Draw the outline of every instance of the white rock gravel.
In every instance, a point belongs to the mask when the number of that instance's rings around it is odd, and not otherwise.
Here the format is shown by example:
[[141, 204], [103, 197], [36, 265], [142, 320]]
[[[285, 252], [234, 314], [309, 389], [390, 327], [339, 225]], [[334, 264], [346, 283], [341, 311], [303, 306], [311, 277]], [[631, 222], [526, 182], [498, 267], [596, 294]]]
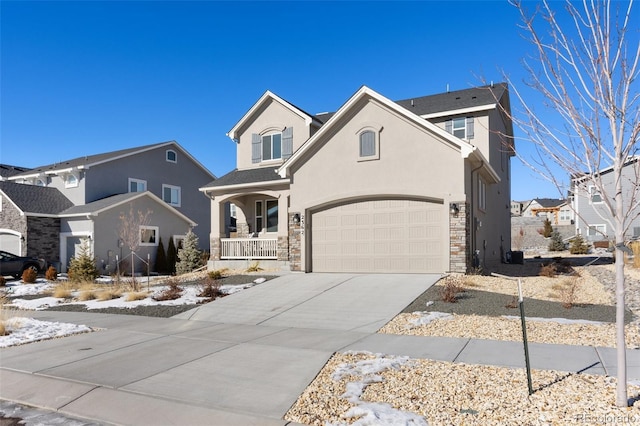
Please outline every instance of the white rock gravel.
[[[615, 404], [615, 378], [605, 376], [536, 370], [532, 371], [534, 394], [529, 397], [526, 376], [523, 369], [472, 365], [374, 354], [349, 352], [335, 354], [286, 415], [286, 420], [313, 425], [347, 424], [378, 425], [507, 425], [625, 424], [640, 423], [640, 401], [627, 408], [618, 408]], [[379, 331], [387, 333], [511, 340], [522, 340], [519, 318], [423, 313], [401, 314]], [[527, 337], [533, 342], [615, 347], [614, 324], [528, 318]], [[611, 267], [578, 268], [580, 275], [572, 303], [614, 305]], [[550, 278], [529, 276], [522, 279], [524, 296], [543, 300], [560, 301], [567, 296], [561, 293], [569, 277]], [[517, 296], [516, 282], [494, 277], [466, 276], [461, 279], [466, 287]], [[640, 287], [635, 275], [630, 275], [626, 305], [636, 313], [640, 313]], [[640, 331], [637, 320], [626, 327], [628, 348], [637, 348], [640, 344]], [[388, 366], [372, 374], [362, 368], [362, 362]], [[628, 384], [628, 396], [640, 399], [640, 384]]]

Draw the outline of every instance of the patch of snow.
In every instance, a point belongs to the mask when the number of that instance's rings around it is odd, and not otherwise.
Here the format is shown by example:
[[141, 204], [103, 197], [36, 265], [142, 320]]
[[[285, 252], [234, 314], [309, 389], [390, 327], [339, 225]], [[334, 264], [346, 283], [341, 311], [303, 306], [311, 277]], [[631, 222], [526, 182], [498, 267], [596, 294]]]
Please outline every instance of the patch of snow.
[[[333, 380], [339, 380], [343, 377], [348, 376], [358, 377], [360, 379], [347, 383], [345, 393], [341, 396], [356, 405], [346, 413], [344, 417], [361, 417], [353, 425], [363, 426], [368, 425], [387, 425], [428, 426], [426, 418], [411, 412], [399, 410], [386, 403], [374, 403], [362, 401], [360, 398], [367, 386], [372, 383], [378, 383], [385, 379], [379, 374], [390, 369], [398, 369], [409, 362], [410, 358], [406, 356], [395, 356], [380, 354], [375, 354], [375, 358], [358, 361], [354, 364], [340, 364], [332, 374]], [[355, 354], [360, 353], [372, 354], [369, 352], [346, 352]]]
[[6, 347], [59, 337], [88, 332], [92, 331], [92, 329], [84, 325], [42, 321], [31, 318], [14, 317], [5, 321], [5, 326], [11, 333], [5, 336], [0, 336], [0, 347]]
[[415, 311], [414, 314], [418, 314], [421, 315], [417, 318], [413, 318], [408, 321], [413, 325], [416, 326], [426, 325], [433, 321], [441, 319], [446, 320], [453, 319], [453, 315], [448, 313], [438, 312]]
[[10, 297], [32, 295], [42, 294], [49, 290], [53, 289], [55, 284], [44, 279], [38, 278], [35, 283], [29, 284], [22, 283], [21, 281], [17, 280], [7, 282], [5, 288], [0, 290], [0, 291], [4, 290], [5, 296]]
[[428, 307], [434, 304], [436, 302], [432, 301], [427, 301], [425, 305]]
[[260, 278], [258, 278], [253, 281], [253, 283], [258, 284], [264, 283], [266, 280], [266, 278], [262, 277]]

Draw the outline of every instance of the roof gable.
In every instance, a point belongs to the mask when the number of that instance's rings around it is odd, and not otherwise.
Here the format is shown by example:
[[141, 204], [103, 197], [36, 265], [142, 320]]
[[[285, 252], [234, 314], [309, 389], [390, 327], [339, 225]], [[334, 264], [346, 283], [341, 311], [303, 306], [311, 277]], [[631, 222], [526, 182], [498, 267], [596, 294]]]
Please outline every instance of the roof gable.
[[73, 203], [56, 188], [24, 184], [20, 184], [12, 182], [0, 181], [0, 191], [23, 213], [29, 215], [56, 215], [62, 211], [73, 206]]
[[181, 146], [174, 140], [165, 142], [130, 148], [80, 157], [60, 162], [42, 166], [13, 175], [9, 180], [14, 180], [44, 173], [53, 173], [60, 172], [71, 169], [87, 169], [100, 164], [106, 163], [130, 156], [135, 155], [163, 147], [172, 147], [178, 150], [200, 168], [215, 179], [215, 176]]
[[278, 169], [278, 173], [283, 177], [289, 176], [291, 166], [300, 161], [304, 161], [305, 153], [310, 152], [311, 148], [331, 132], [332, 128], [339, 122], [342, 117], [347, 117], [351, 113], [352, 109], [356, 108], [361, 100], [367, 98], [375, 100], [387, 109], [396, 113], [422, 128], [437, 136], [443, 141], [450, 144], [460, 151], [463, 158], [474, 157], [477, 161], [486, 171], [489, 176], [497, 182], [500, 180], [496, 172], [490, 167], [488, 162], [476, 147], [452, 135], [441, 128], [374, 91], [366, 86], [362, 86], [342, 107], [328, 119], [326, 123], [310, 138]]
[[306, 125], [308, 126], [314, 123], [319, 126], [323, 124], [317, 118], [281, 98], [270, 91], [268, 89], [233, 127], [227, 134], [228, 137], [237, 142], [238, 138], [238, 130], [249, 121], [253, 119], [254, 115], [259, 111], [262, 106], [271, 101], [277, 102], [293, 113], [304, 119]]
[[96, 216], [103, 212], [143, 197], [149, 197], [156, 203], [169, 210], [174, 214], [192, 225], [193, 226], [198, 225], [189, 218], [177, 210], [149, 191], [143, 192], [135, 192], [115, 195], [108, 197], [86, 204], [71, 207], [59, 213], [60, 217], [86, 216], [87, 215]]

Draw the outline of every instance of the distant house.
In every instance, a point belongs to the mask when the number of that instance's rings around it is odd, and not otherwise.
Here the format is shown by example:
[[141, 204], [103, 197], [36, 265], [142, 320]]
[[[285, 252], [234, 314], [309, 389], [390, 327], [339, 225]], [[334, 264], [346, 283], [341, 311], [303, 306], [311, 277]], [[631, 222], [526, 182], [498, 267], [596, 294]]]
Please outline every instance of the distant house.
[[[478, 266], [487, 267], [501, 261], [510, 244], [510, 160], [514, 153], [511, 120], [503, 111], [510, 109], [507, 84], [498, 84], [394, 102], [364, 85], [335, 112], [313, 115], [269, 91], [263, 94], [227, 133], [237, 146], [237, 169], [200, 188], [211, 198], [211, 267], [222, 267], [237, 262], [269, 262], [284, 269], [309, 272], [391, 272], [442, 273], [447, 271], [464, 272]], [[224, 207], [233, 203], [236, 232], [229, 236], [224, 221]]]
[[[613, 220], [605, 205], [604, 195], [583, 176], [579, 176], [572, 179], [572, 208], [576, 212], [575, 223], [576, 233], [581, 235], [590, 241], [614, 240], [614, 229]], [[636, 209], [631, 211], [630, 219], [626, 224], [625, 239], [640, 238], [640, 209], [637, 205], [639, 195], [638, 190], [640, 171], [640, 157], [636, 156], [629, 159], [624, 165], [622, 171], [622, 190], [627, 203], [632, 202], [636, 203]], [[602, 181], [603, 186], [608, 194], [613, 194], [614, 183], [613, 178], [613, 167], [602, 169], [598, 174]], [[628, 204], [622, 207], [627, 211], [631, 206]]]
[[30, 169], [22, 167], [3, 164], [0, 164], [0, 181], [3, 181], [8, 179], [10, 177], [27, 171]]
[[514, 216], [521, 216], [525, 207], [530, 202], [526, 201], [518, 201], [512, 200], [511, 203], [511, 215]]
[[[214, 180], [215, 176], [175, 141], [160, 143], [81, 157], [12, 174], [4, 183], [12, 185], [3, 187], [3, 208], [6, 202], [15, 206], [17, 214], [29, 217], [49, 217], [51, 229], [57, 229], [56, 237], [50, 237], [47, 242], [39, 241], [29, 227], [21, 225], [5, 211], [0, 212], [0, 227], [10, 240], [13, 248], [17, 238], [22, 242], [18, 250], [29, 255], [46, 256], [49, 261], [58, 262], [64, 271], [71, 257], [75, 255], [79, 239], [85, 237], [91, 239], [93, 252], [106, 272], [113, 269], [114, 256], [121, 253], [123, 244], [118, 237], [116, 217], [127, 214], [131, 205], [142, 212], [151, 211], [148, 227], [139, 231], [144, 253], [153, 253], [152, 259], [161, 236], [166, 250], [170, 238], [177, 244], [191, 227], [199, 238], [201, 248], [208, 248], [210, 225], [209, 200], [198, 190], [201, 186]], [[57, 202], [46, 203], [34, 212], [31, 205], [20, 200], [36, 198], [45, 193]]]
[[524, 207], [521, 215], [524, 217], [538, 217], [542, 220], [548, 219], [553, 225], [567, 225], [572, 223], [573, 217], [573, 213], [567, 201], [563, 199], [537, 198], [528, 202]]

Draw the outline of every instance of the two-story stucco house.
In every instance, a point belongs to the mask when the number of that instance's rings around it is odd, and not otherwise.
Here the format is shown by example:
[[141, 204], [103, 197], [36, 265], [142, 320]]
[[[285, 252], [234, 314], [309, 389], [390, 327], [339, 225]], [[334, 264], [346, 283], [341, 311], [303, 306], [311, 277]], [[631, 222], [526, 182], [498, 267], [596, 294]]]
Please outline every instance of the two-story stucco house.
[[[603, 194], [584, 176], [572, 178], [571, 205], [575, 215], [575, 224], [576, 234], [580, 234], [589, 241], [611, 241], [615, 239], [615, 230], [613, 220], [605, 205], [606, 201]], [[639, 195], [638, 178], [640, 174], [640, 157], [636, 156], [630, 158], [624, 165], [622, 171], [622, 187], [625, 203], [623, 207], [625, 212], [630, 211], [629, 217], [626, 223], [625, 239], [640, 238], [640, 208], [637, 204]], [[601, 181], [606, 193], [614, 194], [614, 183], [613, 168], [609, 167], [600, 171], [597, 177]], [[635, 209], [630, 203], [635, 203]]]
[[[105, 272], [114, 272], [116, 256], [120, 259], [128, 254], [118, 231], [122, 221], [130, 212], [148, 214], [148, 219], [140, 231], [139, 249], [136, 254], [142, 259], [154, 260], [161, 237], [166, 250], [170, 238], [178, 243], [191, 227], [199, 238], [201, 247], [208, 250], [210, 229], [210, 202], [198, 189], [216, 177], [175, 141], [171, 141], [77, 158], [28, 170], [8, 177], [3, 200], [3, 210], [0, 214], [0, 230], [20, 254], [44, 256], [51, 262], [59, 264], [64, 271], [70, 259], [74, 256], [82, 238], [89, 238], [100, 268]], [[19, 217], [48, 218], [47, 232], [56, 231], [54, 241], [42, 241], [40, 231], [30, 232], [29, 226], [21, 224]], [[36, 203], [31, 201], [38, 193], [44, 193], [57, 203]], [[63, 206], [65, 199], [70, 204]]]
[[[489, 268], [502, 260], [505, 252], [510, 249], [510, 160], [514, 153], [512, 125], [505, 111], [510, 111], [507, 84], [498, 84], [394, 102], [368, 87], [362, 87], [334, 113], [312, 115], [268, 90], [227, 133], [237, 145], [237, 169], [201, 188], [211, 199], [211, 268], [221, 267], [232, 260], [274, 262], [287, 270], [311, 272], [393, 272], [422, 273], [465, 272], [475, 267]], [[234, 205], [237, 232], [232, 239], [227, 234], [224, 221], [225, 206], [230, 202]]]

